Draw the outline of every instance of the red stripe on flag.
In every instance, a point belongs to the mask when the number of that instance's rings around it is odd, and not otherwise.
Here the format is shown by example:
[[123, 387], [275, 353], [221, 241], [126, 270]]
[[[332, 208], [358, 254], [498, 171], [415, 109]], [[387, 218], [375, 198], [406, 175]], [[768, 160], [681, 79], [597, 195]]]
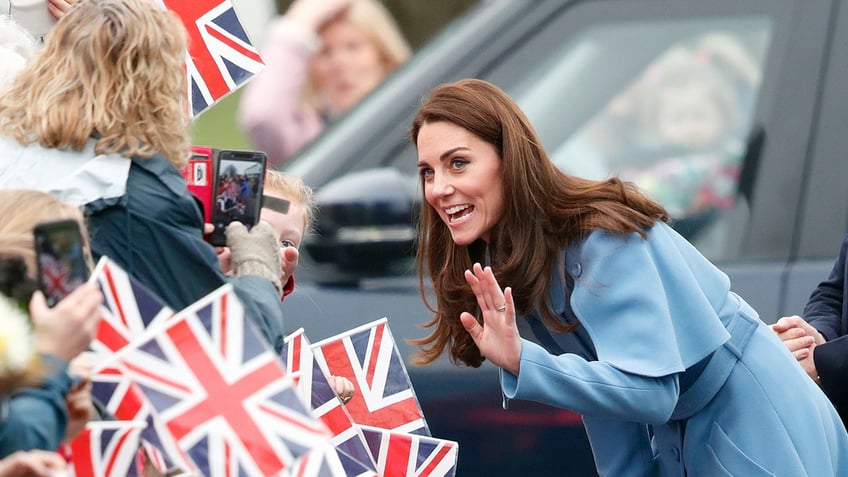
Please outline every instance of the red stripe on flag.
[[127, 338], [113, 326], [113, 324], [106, 319], [100, 319], [96, 333], [96, 340], [106, 346], [109, 350], [114, 352], [119, 350], [128, 344]]
[[211, 27], [210, 25], [206, 25], [206, 32], [218, 40], [226, 44], [230, 47], [236, 50], [241, 54], [250, 59], [260, 63], [262, 62], [261, 57], [255, 52], [242, 46], [242, 45], [228, 37], [216, 29]]
[[[103, 268], [104, 273], [110, 292], [113, 297], [118, 297], [118, 292], [116, 288], [110, 267], [107, 266]], [[121, 305], [120, 300], [116, 299], [115, 298], [114, 302], [118, 312], [119, 317], [121, 321], [125, 327], [130, 328], [128, 323], [125, 314]]]
[[293, 351], [292, 358], [292, 364], [288, 367], [292, 372], [296, 372], [301, 370], [301, 355], [302, 339], [302, 335], [298, 335], [292, 342], [292, 347]]
[[386, 452], [386, 463], [382, 477], [407, 477], [407, 470], [409, 466], [411, 449], [411, 442], [409, 437], [390, 434], [388, 448]]
[[130, 433], [128, 429], [123, 429], [125, 430], [117, 431], [123, 433], [119, 439], [114, 451], [111, 456], [107, 464], [104, 475], [109, 476], [113, 475], [113, 467], [114, 469], [116, 459], [122, 454], [121, 449], [123, 446]]
[[432, 474], [432, 473], [438, 465], [448, 453], [450, 450], [450, 446], [441, 444], [436, 455], [424, 469], [419, 473], [420, 477], [426, 477]]
[[371, 350], [370, 361], [369, 360], [366, 376], [366, 381], [373, 387], [376, 367], [379, 360], [381, 344], [383, 335], [384, 326], [381, 325], [376, 327], [373, 331], [375, 335], [373, 342], [373, 346]]
[[126, 361], [123, 362], [129, 371], [152, 379], [156, 381], [164, 382], [169, 386], [175, 388], [184, 393], [189, 394], [193, 391], [189, 387], [179, 384], [175, 381], [166, 379], [161, 375], [155, 375], [142, 368], [134, 365]]

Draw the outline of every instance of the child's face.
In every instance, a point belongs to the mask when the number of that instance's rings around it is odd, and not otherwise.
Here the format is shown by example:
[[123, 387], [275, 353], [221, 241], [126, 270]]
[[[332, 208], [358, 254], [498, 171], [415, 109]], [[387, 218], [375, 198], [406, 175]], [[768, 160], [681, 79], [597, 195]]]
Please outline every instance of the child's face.
[[273, 193], [267, 193], [267, 195], [290, 201], [288, 212], [284, 214], [267, 208], [262, 208], [260, 214], [260, 219], [270, 223], [276, 234], [281, 247], [285, 247], [292, 246], [298, 249], [301, 244], [305, 230], [305, 209], [302, 204], [289, 198]]
[[661, 138], [671, 143], [692, 148], [702, 148], [717, 145], [725, 134], [727, 125], [717, 101], [713, 99], [708, 87], [702, 84], [694, 83], [669, 87], [660, 94], [660, 104], [657, 121], [657, 131]]

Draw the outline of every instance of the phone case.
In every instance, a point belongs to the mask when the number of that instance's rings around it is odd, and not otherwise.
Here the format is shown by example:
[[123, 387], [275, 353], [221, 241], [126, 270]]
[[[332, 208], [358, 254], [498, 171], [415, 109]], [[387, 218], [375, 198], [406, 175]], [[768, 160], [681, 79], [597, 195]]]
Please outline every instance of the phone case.
[[183, 175], [186, 181], [188, 190], [199, 200], [202, 206], [204, 219], [204, 223], [211, 223], [211, 216], [213, 203], [214, 183], [215, 172], [214, 169], [214, 159], [219, 150], [202, 146], [193, 146], [191, 149], [192, 155], [183, 171]]

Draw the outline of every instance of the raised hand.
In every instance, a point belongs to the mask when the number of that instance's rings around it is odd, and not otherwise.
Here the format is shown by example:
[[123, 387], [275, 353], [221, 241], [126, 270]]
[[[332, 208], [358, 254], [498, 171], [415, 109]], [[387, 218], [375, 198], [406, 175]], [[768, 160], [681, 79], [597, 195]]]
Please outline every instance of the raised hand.
[[502, 291], [490, 267], [483, 268], [479, 263], [475, 263], [471, 270], [466, 270], [465, 277], [476, 297], [482, 313], [482, 325], [470, 312], [463, 312], [460, 316], [460, 320], [484, 356], [495, 365], [517, 375], [519, 371], [521, 351], [521, 339], [517, 326], [513, 299], [511, 289], [508, 287]]

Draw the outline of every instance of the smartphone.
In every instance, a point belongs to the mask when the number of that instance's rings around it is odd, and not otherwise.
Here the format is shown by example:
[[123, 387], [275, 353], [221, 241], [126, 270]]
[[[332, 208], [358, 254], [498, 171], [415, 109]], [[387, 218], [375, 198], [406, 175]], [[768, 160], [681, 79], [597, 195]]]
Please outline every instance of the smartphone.
[[226, 246], [225, 228], [232, 222], [237, 221], [242, 223], [249, 228], [258, 223], [262, 202], [267, 156], [263, 151], [220, 150], [217, 155], [214, 168], [215, 174], [211, 222], [214, 228], [208, 239], [209, 243], [216, 246]]
[[37, 224], [33, 231], [36, 256], [37, 272], [40, 290], [44, 293], [49, 306], [53, 306], [70, 293], [89, 279], [90, 271], [90, 264], [87, 257], [79, 222], [72, 219]]
[[201, 205], [205, 223], [211, 223], [211, 214], [214, 201], [213, 198], [213, 191], [214, 159], [217, 154], [217, 149], [201, 146], [192, 146], [191, 150], [192, 154], [183, 172], [183, 175], [186, 181], [188, 190], [197, 198]]

